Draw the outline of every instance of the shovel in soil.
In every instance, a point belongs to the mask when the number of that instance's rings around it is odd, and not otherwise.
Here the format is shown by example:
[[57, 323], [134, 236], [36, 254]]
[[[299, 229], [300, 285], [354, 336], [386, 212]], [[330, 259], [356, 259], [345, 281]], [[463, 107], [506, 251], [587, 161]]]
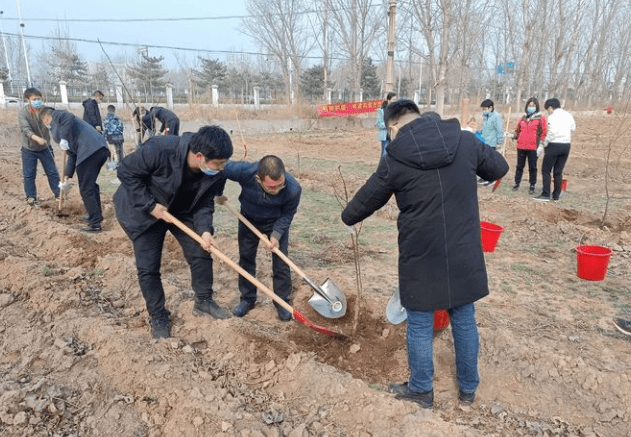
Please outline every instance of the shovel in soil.
[[[210, 252], [224, 262], [230, 267], [248, 280], [276, 303], [291, 313], [294, 318], [306, 326], [322, 334], [346, 338], [344, 334], [337, 333], [324, 327], [316, 325], [309, 321], [303, 314], [292, 308], [289, 304], [279, 297], [271, 290], [246, 271], [216, 248], [211, 245]], [[164, 216], [172, 223], [201, 245], [203, 246], [207, 243], [202, 238], [187, 226], [168, 212], [164, 212]]]
[[[64, 190], [60, 189], [58, 208], [57, 215], [59, 217], [64, 217], [69, 215], [63, 212], [63, 205], [65, 194]], [[62, 184], [66, 181], [65, 170], [67, 158], [67, 154], [66, 150], [62, 150], [62, 159], [61, 176], [60, 180]]]
[[[347, 302], [344, 294], [329, 277], [321, 287], [316, 284], [278, 248], [273, 248], [272, 251], [280, 258], [306, 282], [315, 292], [308, 302], [321, 316], [328, 318], [339, 318], [345, 315], [347, 307]], [[222, 197], [216, 198], [216, 202], [223, 205], [265, 243], [270, 244], [268, 237], [262, 233], [238, 211], [237, 211]]]

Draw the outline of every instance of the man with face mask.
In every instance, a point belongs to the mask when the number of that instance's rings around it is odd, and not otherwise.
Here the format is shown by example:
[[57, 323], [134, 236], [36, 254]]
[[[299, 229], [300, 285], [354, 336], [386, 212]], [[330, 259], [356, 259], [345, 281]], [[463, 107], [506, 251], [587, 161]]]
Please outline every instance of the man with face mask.
[[[267, 155], [258, 162], [229, 162], [223, 171], [227, 179], [238, 182], [241, 187], [240, 201], [242, 214], [262, 233], [268, 236], [271, 247], [279, 248], [286, 256], [288, 252], [289, 228], [299, 205], [301, 194], [301, 188], [297, 180], [287, 172], [281, 159], [273, 155]], [[239, 265], [254, 277], [256, 274], [256, 257], [259, 239], [245, 224], [239, 222], [238, 235], [240, 259]], [[292, 289], [290, 270], [286, 263], [274, 254], [272, 258], [273, 280], [273, 289], [280, 298], [288, 302]], [[232, 312], [238, 317], [244, 317], [255, 305], [257, 292], [256, 287], [240, 275], [239, 280], [239, 288], [241, 295], [241, 302]], [[291, 313], [275, 303], [279, 319], [283, 321], [291, 320]], [[227, 198], [222, 198], [218, 202], [225, 202]]]
[[40, 203], [37, 196], [36, 184], [37, 162], [40, 161], [47, 177], [50, 188], [56, 199], [60, 194], [59, 186], [60, 180], [54, 157], [53, 150], [50, 144], [50, 133], [48, 129], [40, 118], [42, 106], [42, 93], [35, 88], [29, 88], [24, 91], [25, 106], [18, 113], [18, 125], [21, 131], [22, 143], [22, 151], [23, 181], [27, 202], [31, 206], [38, 206]]
[[[480, 133], [486, 144], [495, 149], [501, 148], [504, 136], [502, 117], [494, 110], [494, 102], [490, 99], [485, 99], [480, 105], [483, 110], [482, 127]], [[494, 181], [489, 181], [479, 180], [478, 183], [485, 185], [489, 185]]]
[[[180, 245], [191, 271], [192, 285], [195, 296], [193, 315], [200, 316], [209, 315], [218, 319], [229, 318], [229, 313], [214, 302], [213, 295], [213, 262], [207, 250], [214, 244], [213, 233], [214, 197], [222, 194], [225, 184], [225, 176], [220, 172], [233, 152], [232, 142], [228, 134], [218, 126], [204, 126], [196, 133], [186, 133], [182, 136], [159, 136], [150, 138], [142, 147], [122, 160], [117, 169], [117, 175], [121, 183], [113, 198], [119, 223], [133, 242], [139, 283], [151, 321], [151, 332], [154, 338], [166, 338], [170, 336], [170, 313], [165, 307], [165, 296], [160, 273], [162, 250], [167, 230], [173, 235]], [[164, 216], [165, 210], [193, 229], [205, 240], [206, 246], [202, 247]]]

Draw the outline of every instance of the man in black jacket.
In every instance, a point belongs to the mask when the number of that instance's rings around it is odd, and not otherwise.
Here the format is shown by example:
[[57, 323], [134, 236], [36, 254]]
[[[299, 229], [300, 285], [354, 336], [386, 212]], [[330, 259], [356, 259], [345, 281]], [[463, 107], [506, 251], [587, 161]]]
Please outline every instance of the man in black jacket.
[[162, 107], [151, 107], [149, 111], [142, 117], [142, 122], [150, 131], [155, 132], [157, 127], [157, 123], [156, 120], [161, 122], [161, 126], [159, 132], [165, 135], [179, 135], [179, 130], [180, 120], [174, 112]]
[[476, 175], [487, 180], [497, 180], [507, 173], [509, 166], [500, 154], [474, 137], [470, 132], [462, 131], [457, 119], [443, 120], [435, 113], [420, 115], [417, 106], [410, 100], [400, 100], [388, 106], [385, 117], [391, 140], [387, 155], [382, 158], [376, 171], [348, 204], [342, 214], [342, 220], [347, 226], [358, 223], [386, 204], [394, 193], [400, 212], [398, 220], [399, 240], [399, 282], [401, 302], [407, 311], [407, 339], [410, 374], [409, 382], [391, 385], [390, 389], [400, 398], [415, 401], [425, 408], [433, 406], [433, 312], [439, 309], [447, 309], [450, 315], [456, 355], [457, 378], [461, 403], [473, 403], [479, 380], [477, 365], [479, 342], [473, 303], [489, 293], [481, 240], [477, 194]]
[[[195, 134], [187, 133], [181, 137], [171, 136], [152, 137], [146, 144], [150, 147], [142, 147], [122, 161], [117, 170], [121, 185], [114, 195], [116, 214], [119, 222], [132, 241], [136, 260], [139, 283], [151, 320], [151, 333], [156, 338], [168, 338], [170, 333], [169, 311], [165, 307], [165, 296], [161, 281], [160, 266], [164, 240], [167, 230], [172, 233], [182, 248], [185, 258], [191, 269], [192, 285], [195, 295], [193, 314], [197, 316], [208, 315], [221, 319], [229, 317], [229, 313], [213, 301], [213, 278], [212, 259], [207, 251], [214, 242], [213, 237], [214, 196], [222, 195], [226, 180], [221, 171], [233, 151], [230, 136], [219, 126], [205, 126]], [[203, 237], [207, 244], [203, 248], [167, 219], [162, 212], [168, 211]]]
[[[44, 107], [40, 116], [44, 124], [50, 127], [53, 139], [58, 143], [60, 148], [66, 151], [68, 157], [64, 173], [65, 178], [72, 178], [76, 170], [80, 193], [87, 213], [82, 219], [89, 224], [81, 230], [88, 232], [101, 232], [103, 219], [100, 195], [100, 188], [97, 182], [98, 177], [103, 166], [110, 156], [105, 137], [99, 133], [84, 121], [64, 110], [55, 110], [50, 107]], [[65, 192], [69, 187], [68, 181], [61, 181], [60, 188]]]
[[98, 90], [93, 93], [92, 98], [84, 100], [83, 103], [84, 111], [83, 116], [83, 120], [85, 121], [99, 132], [103, 132], [102, 125], [102, 120], [99, 105], [102, 100], [104, 96], [101, 91]]

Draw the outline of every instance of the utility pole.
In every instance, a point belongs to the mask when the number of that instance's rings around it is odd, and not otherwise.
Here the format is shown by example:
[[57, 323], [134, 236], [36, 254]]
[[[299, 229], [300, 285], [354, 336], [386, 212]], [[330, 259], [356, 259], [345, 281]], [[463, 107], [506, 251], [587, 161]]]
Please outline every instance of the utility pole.
[[17, 0], [18, 11], [19, 15], [21, 36], [24, 54], [26, 70], [27, 74], [27, 87], [31, 87], [32, 85], [30, 73], [27, 53], [27, 49], [25, 41], [23, 29], [25, 25], [22, 21], [20, 1]]
[[10, 85], [9, 85], [12, 89], [11, 81], [12, 83], [11, 70], [11, 69], [8, 56], [5, 35], [3, 29], [3, 22], [2, 20], [4, 11], [0, 11], [0, 32], [2, 35], [2, 40], [4, 49], [4, 53], [6, 66], [8, 73], [8, 78], [7, 78]]
[[396, 4], [396, 0], [390, 0], [388, 15], [389, 16], [388, 29], [387, 62], [386, 69], [386, 82], [385, 91], [386, 93], [394, 91], [394, 61], [395, 39], [395, 24]]

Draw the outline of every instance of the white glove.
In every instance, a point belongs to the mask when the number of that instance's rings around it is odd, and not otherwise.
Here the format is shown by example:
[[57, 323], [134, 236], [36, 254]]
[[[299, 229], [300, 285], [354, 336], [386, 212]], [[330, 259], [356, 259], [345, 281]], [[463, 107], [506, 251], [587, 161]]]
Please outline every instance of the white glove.
[[544, 151], [544, 149], [543, 142], [540, 142], [536, 151], [536, 153], [537, 159]]
[[61, 182], [59, 183], [59, 187], [62, 192], [66, 192], [70, 190], [70, 183], [66, 180], [67, 181]]
[[61, 149], [66, 151], [69, 150], [69, 145], [67, 140], [65, 139], [61, 139], [60, 143], [59, 141], [59, 146]]
[[346, 225], [347, 224], [342, 223], [344, 227], [351, 235], [355, 233], [354, 227]]

